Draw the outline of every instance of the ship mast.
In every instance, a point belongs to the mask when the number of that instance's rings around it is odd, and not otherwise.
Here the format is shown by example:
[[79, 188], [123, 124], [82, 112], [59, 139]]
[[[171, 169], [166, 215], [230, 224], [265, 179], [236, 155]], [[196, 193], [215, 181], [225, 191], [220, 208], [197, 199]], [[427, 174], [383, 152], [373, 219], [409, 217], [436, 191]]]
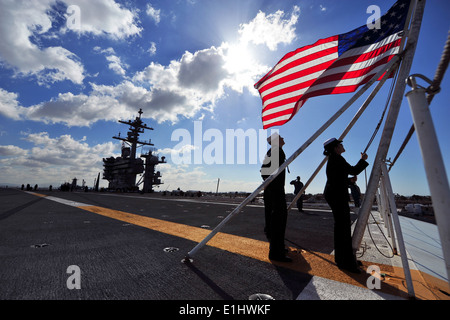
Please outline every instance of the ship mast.
[[150, 140], [147, 142], [143, 141], [139, 141], [139, 134], [144, 132], [145, 129], [150, 130], [154, 130], [153, 128], [149, 127], [141, 120], [141, 116], [143, 112], [141, 108], [138, 113], [140, 115], [136, 117], [134, 121], [129, 120], [127, 121], [119, 120], [118, 122], [125, 124], [130, 126], [129, 131], [126, 138], [123, 138], [119, 136], [113, 136], [113, 139], [115, 139], [130, 143], [131, 147], [131, 152], [130, 157], [133, 161], [136, 157], [136, 152], [138, 143], [143, 146], [148, 145], [152, 146], [155, 145], [151, 143]]
[[152, 155], [151, 151], [147, 154], [143, 154], [139, 157], [145, 158], [145, 170], [144, 167], [144, 161], [140, 158], [136, 158], [137, 148], [146, 145], [153, 146], [150, 140], [146, 141], [140, 141], [138, 136], [146, 130], [155, 130], [147, 125], [141, 120], [142, 110], [141, 108], [138, 113], [140, 115], [133, 120], [124, 121], [119, 119], [119, 122], [130, 126], [126, 137], [121, 137], [119, 132], [118, 136], [113, 136], [114, 139], [123, 141], [121, 157], [116, 158], [112, 157], [103, 160], [104, 164], [104, 171], [103, 178], [109, 181], [108, 189], [116, 191], [139, 191], [138, 185], [143, 182], [141, 181], [136, 184], [136, 178], [137, 174], [144, 173], [143, 177], [144, 187], [142, 192], [153, 192], [153, 185], [158, 185], [162, 183], [160, 179], [161, 175], [159, 171], [155, 172], [155, 166], [160, 163], [165, 163], [165, 159], [163, 156], [160, 161], [158, 156]]

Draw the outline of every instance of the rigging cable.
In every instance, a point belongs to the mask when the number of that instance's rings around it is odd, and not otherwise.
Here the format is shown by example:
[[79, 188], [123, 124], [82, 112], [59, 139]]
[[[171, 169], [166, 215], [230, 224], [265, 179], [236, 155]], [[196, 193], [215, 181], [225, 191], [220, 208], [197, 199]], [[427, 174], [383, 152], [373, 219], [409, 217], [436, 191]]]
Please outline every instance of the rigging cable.
[[399, 68], [397, 68], [396, 72], [395, 70], [395, 75], [392, 81], [388, 96], [387, 97], [386, 103], [380, 119], [368, 143], [366, 147], [362, 153], [366, 153], [372, 143], [378, 132], [383, 120], [391, 99], [396, 82], [398, 74]]
[[[388, 96], [387, 97], [385, 106], [380, 119], [368, 143], [366, 147], [362, 153], [366, 153], [373, 141], [376, 136], [383, 121], [386, 112], [389, 105], [389, 102], [391, 99], [393, 92], [397, 79], [399, 68], [397, 68], [396, 72], [395, 70], [395, 75], [391, 83], [391, 85]], [[365, 179], [366, 189], [368, 184], [367, 179], [367, 173], [366, 169], [364, 171], [365, 175]]]
[[[385, 106], [380, 119], [368, 143], [366, 147], [362, 153], [366, 153], [376, 136], [380, 128], [383, 121], [390, 102], [397, 79], [399, 68], [397, 68], [394, 75], [388, 95], [386, 101]], [[367, 223], [367, 228], [370, 237], [374, 245], [378, 252], [387, 258], [391, 258], [394, 257], [394, 251], [391, 245], [385, 235], [383, 231], [379, 226], [378, 223], [371, 212], [370, 214], [374, 222], [390, 247], [392, 252], [392, 256], [388, 256], [381, 252], [371, 234], [370, 229]], [[366, 169], [364, 170], [365, 176], [366, 190], [367, 188], [367, 173]], [[362, 257], [365, 253], [364, 249], [362, 253], [358, 258]]]
[[[370, 214], [371, 216], [378, 228], [381, 233], [388, 244], [392, 252], [392, 255], [390, 256], [385, 255], [384, 253], [380, 251], [380, 250], [376, 244], [375, 241], [372, 236], [369, 226], [369, 224], [367, 224], [367, 229], [370, 237], [378, 252], [382, 255], [387, 258], [393, 258], [395, 254], [394, 255], [394, 250], [389, 241], [380, 227], [379, 224], [371, 213]], [[365, 253], [365, 249], [364, 247], [362, 254], [360, 256], [356, 256], [359, 258], [362, 257]]]

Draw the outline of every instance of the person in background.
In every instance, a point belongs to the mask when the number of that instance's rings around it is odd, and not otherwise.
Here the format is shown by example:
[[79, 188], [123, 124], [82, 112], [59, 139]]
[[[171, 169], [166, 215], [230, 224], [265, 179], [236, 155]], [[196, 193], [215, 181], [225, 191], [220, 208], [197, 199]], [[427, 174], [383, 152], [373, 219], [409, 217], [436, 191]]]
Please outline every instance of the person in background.
[[357, 178], [357, 176], [355, 176], [349, 179], [349, 186], [354, 203], [354, 204], [356, 208], [359, 208], [361, 203], [360, 204], [361, 194], [360, 189], [358, 185], [356, 184]]
[[[292, 185], [294, 185], [294, 195], [297, 195], [301, 190], [304, 186], [304, 184], [300, 181], [300, 177], [298, 175], [296, 179], [297, 180], [293, 180], [289, 183]], [[303, 202], [304, 194], [302, 194], [297, 200], [296, 204], [299, 212], [304, 212], [303, 209]]]

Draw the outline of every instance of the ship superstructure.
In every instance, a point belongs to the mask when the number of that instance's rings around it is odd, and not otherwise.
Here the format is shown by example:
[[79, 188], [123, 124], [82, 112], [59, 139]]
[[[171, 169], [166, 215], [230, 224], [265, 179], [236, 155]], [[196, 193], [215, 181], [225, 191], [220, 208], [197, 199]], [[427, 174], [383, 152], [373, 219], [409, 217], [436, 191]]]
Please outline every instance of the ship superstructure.
[[[139, 190], [139, 185], [143, 182], [143, 187], [142, 192], [153, 192], [153, 185], [157, 185], [162, 184], [161, 179], [161, 175], [159, 171], [155, 172], [155, 166], [161, 163], [165, 163], [165, 157], [160, 158], [150, 151], [140, 156], [146, 160], [136, 157], [137, 147], [148, 146], [154, 146], [150, 141], [139, 141], [139, 136], [145, 129], [150, 130], [155, 130], [141, 121], [142, 109], [139, 109], [139, 116], [132, 120], [125, 121], [119, 120], [119, 122], [130, 126], [126, 137], [121, 137], [120, 134], [112, 138], [123, 141], [122, 146], [121, 156], [117, 157], [103, 158], [104, 166], [103, 178], [109, 181], [108, 189], [118, 191], [131, 192]], [[142, 178], [136, 184], [136, 176], [143, 173]]]

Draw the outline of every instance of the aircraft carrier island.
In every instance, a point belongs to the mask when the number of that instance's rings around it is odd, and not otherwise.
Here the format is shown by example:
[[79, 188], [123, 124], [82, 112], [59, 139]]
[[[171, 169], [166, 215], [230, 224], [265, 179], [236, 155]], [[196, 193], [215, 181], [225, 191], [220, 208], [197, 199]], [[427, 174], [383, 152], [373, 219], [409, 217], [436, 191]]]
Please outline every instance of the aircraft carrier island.
[[[123, 141], [121, 153], [120, 157], [103, 158], [104, 166], [103, 178], [109, 181], [108, 190], [130, 192], [139, 190], [139, 185], [143, 183], [142, 192], [148, 193], [154, 191], [153, 186], [162, 184], [160, 171], [154, 170], [157, 164], [165, 163], [165, 157], [159, 157], [153, 154], [154, 150], [149, 150], [147, 153], [141, 154], [140, 158], [136, 158], [137, 148], [144, 146], [154, 146], [150, 141], [139, 141], [140, 134], [146, 130], [155, 130], [147, 126], [141, 119], [142, 109], [139, 109], [139, 116], [132, 120], [125, 121], [119, 120], [119, 122], [130, 126], [126, 137], [116, 136], [112, 138]], [[143, 173], [142, 178], [136, 183], [136, 176]]]

